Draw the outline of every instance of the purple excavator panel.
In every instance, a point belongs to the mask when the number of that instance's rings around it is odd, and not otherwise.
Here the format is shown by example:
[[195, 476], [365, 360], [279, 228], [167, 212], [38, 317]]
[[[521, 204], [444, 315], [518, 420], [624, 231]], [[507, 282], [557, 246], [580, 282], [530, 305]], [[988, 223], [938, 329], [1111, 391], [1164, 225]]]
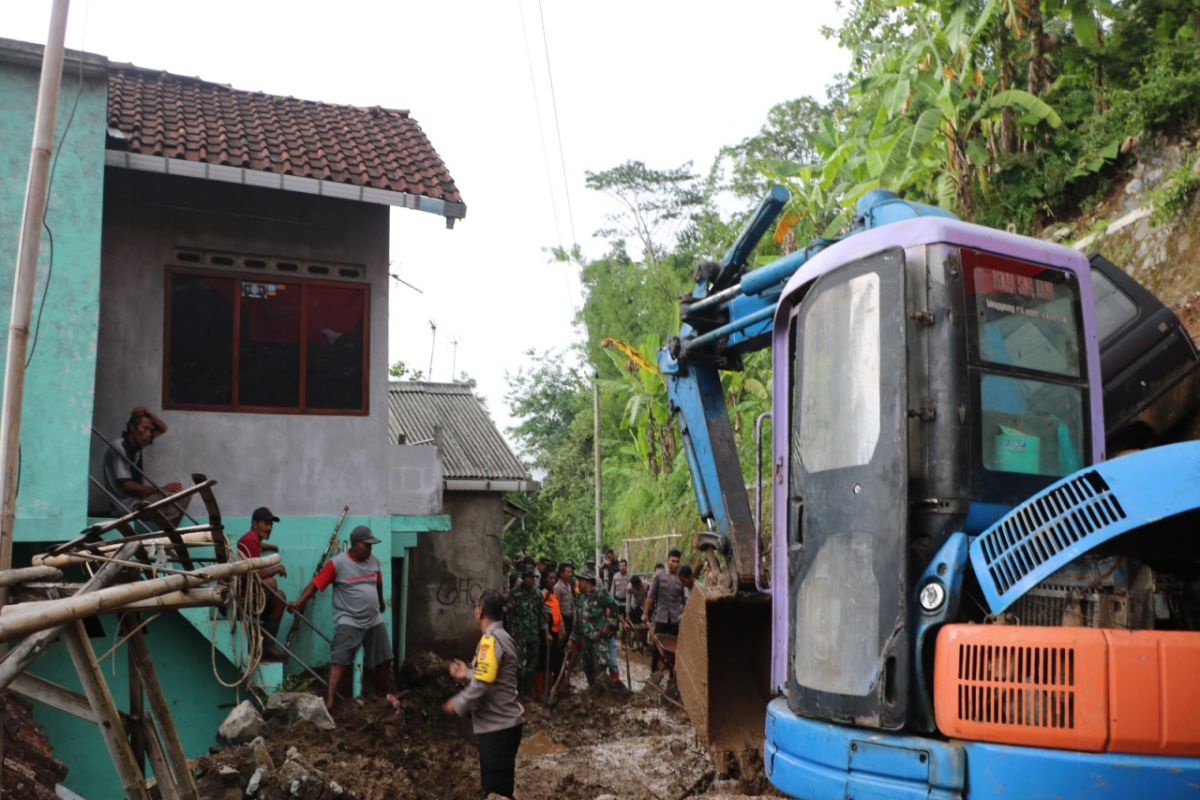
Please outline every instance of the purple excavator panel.
[[[790, 421], [788, 414], [792, 365], [789, 361], [788, 327], [805, 287], [825, 273], [885, 249], [900, 247], [909, 252], [940, 243], [980, 250], [1067, 270], [1077, 276], [1084, 324], [1087, 379], [1093, 390], [1089, 394], [1092, 430], [1102, 432], [1104, 428], [1095, 308], [1089, 264], [1083, 253], [1062, 246], [945, 218], [924, 217], [891, 224], [853, 236], [817, 254], [792, 276], [783, 292], [775, 314], [772, 337], [774, 413], [772, 431], [774, 461], [773, 478], [773, 539], [771, 573], [772, 613], [772, 651], [771, 684], [774, 691], [786, 686], [788, 628], [787, 517], [788, 506]], [[1104, 436], [1095, 434], [1092, 438], [1092, 463], [1104, 460]]]

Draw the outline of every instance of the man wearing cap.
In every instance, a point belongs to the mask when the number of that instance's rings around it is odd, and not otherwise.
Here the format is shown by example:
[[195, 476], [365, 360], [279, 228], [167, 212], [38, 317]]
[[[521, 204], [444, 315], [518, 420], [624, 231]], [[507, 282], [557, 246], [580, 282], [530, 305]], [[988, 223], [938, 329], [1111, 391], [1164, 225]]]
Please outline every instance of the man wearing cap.
[[580, 586], [580, 595], [576, 600], [576, 621], [571, 639], [573, 644], [579, 652], [583, 670], [589, 686], [593, 686], [596, 679], [607, 670], [611, 673], [608, 655], [608, 641], [615, 631], [616, 617], [616, 605], [610, 594], [602, 588], [597, 587], [596, 577], [589, 569], [576, 576]]
[[374, 691], [381, 697], [386, 693], [387, 669], [391, 659], [391, 646], [382, 614], [385, 609], [381, 568], [378, 559], [372, 555], [372, 545], [380, 543], [366, 526], [359, 525], [350, 534], [350, 548], [329, 560], [295, 602], [288, 604], [287, 608], [294, 612], [303, 607], [314, 594], [333, 584], [333, 618], [335, 626], [334, 640], [331, 646], [330, 667], [325, 705], [332, 711], [337, 687], [346, 667], [352, 664], [356, 649], [363, 647], [365, 668], [371, 672]]
[[[259, 617], [263, 625], [272, 636], [277, 636], [283, 613], [286, 606], [286, 599], [275, 578], [276, 575], [286, 577], [286, 570], [282, 563], [269, 567], [256, 571], [265, 589], [265, 603]], [[262, 543], [270, 538], [274, 523], [281, 521], [266, 507], [259, 507], [252, 513], [250, 529], [236, 542], [239, 558], [247, 559], [262, 557]], [[283, 655], [273, 643], [268, 641], [263, 653], [269, 658], [278, 658]]]
[[515, 641], [518, 654], [519, 691], [527, 696], [533, 689], [533, 680], [547, 627], [545, 617], [543, 600], [540, 592], [535, 586], [535, 574], [532, 566], [525, 564], [520, 571], [520, 581], [509, 595], [511, 622], [507, 627]]

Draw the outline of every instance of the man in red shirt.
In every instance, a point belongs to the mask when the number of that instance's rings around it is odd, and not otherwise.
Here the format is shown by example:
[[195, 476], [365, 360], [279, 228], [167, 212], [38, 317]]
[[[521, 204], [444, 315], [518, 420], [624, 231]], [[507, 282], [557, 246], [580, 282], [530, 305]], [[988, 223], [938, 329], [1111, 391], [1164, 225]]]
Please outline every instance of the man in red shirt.
[[[286, 568], [281, 563], [274, 566], [261, 569], [256, 571], [265, 588], [266, 602], [260, 617], [262, 624], [272, 636], [277, 636], [283, 613], [287, 603], [284, 595], [277, 585], [276, 575], [286, 577]], [[238, 540], [237, 547], [240, 558], [257, 558], [262, 556], [262, 542], [268, 539], [272, 532], [274, 523], [281, 520], [266, 507], [258, 507], [252, 514], [250, 530]], [[283, 655], [273, 643], [269, 642], [264, 649], [265, 655], [270, 658], [279, 658]]]

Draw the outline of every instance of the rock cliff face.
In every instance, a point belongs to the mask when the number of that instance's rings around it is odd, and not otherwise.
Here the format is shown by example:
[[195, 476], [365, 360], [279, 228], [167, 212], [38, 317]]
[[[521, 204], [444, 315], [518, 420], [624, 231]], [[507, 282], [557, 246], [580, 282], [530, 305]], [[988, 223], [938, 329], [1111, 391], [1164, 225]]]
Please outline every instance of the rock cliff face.
[[1127, 143], [1138, 159], [1123, 181], [1119, 181], [1101, 203], [1075, 220], [1051, 226], [1043, 232], [1044, 238], [1070, 242], [1083, 252], [1099, 251], [1157, 294], [1168, 305], [1182, 307], [1200, 291], [1200, 184], [1200, 136], [1171, 137], [1157, 136], [1146, 141]]

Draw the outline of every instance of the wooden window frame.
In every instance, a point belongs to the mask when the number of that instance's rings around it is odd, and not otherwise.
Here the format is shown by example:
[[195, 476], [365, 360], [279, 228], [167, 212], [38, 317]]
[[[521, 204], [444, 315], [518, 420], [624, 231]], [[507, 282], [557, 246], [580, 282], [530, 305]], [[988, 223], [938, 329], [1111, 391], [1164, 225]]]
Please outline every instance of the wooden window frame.
[[[284, 274], [254, 272], [169, 266], [165, 269], [162, 383], [162, 405], [163, 409], [236, 413], [318, 416], [368, 416], [370, 412], [370, 361], [371, 285], [360, 281], [314, 279]], [[175, 275], [192, 275], [232, 279], [235, 286], [232, 310], [232, 342], [231, 403], [227, 405], [182, 403], [170, 400], [171, 328], [171, 289]], [[301, 292], [300, 310], [299, 403], [298, 407], [255, 406], [239, 404], [241, 310], [242, 294], [241, 285], [244, 281], [298, 286]], [[308, 342], [306, 333], [308, 317], [307, 289], [310, 286], [361, 290], [363, 295], [363, 325], [362, 406], [358, 409], [307, 408], [307, 370]]]

